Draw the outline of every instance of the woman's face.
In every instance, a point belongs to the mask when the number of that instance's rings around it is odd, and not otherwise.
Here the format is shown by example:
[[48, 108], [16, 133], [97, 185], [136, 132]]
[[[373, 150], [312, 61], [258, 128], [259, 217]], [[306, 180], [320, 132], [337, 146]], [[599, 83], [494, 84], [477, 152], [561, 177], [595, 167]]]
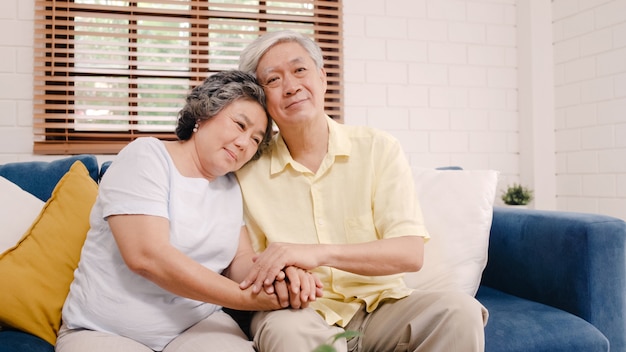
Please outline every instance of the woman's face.
[[238, 99], [229, 104], [216, 115], [209, 119], [200, 123], [198, 130], [194, 135], [195, 146], [200, 164], [200, 168], [205, 177], [211, 179], [238, 170], [253, 157], [262, 141], [268, 122], [267, 116], [263, 108], [258, 102], [245, 99]]

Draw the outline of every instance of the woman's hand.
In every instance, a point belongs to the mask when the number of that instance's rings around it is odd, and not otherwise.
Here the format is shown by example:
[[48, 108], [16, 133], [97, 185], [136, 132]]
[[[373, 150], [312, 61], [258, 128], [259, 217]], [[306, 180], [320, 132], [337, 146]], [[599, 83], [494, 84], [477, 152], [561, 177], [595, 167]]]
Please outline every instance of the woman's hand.
[[269, 293], [264, 290], [258, 293], [254, 293], [251, 288], [249, 288], [242, 291], [244, 298], [241, 302], [248, 302], [239, 307], [232, 307], [232, 308], [241, 310], [258, 311], [265, 311], [276, 310], [284, 308], [281, 304], [276, 293]]
[[308, 307], [309, 303], [315, 300], [323, 295], [323, 286], [318, 277], [314, 274], [293, 266], [289, 266], [283, 270], [284, 275], [279, 275], [279, 279], [275, 280], [274, 283], [264, 287], [264, 291], [268, 292], [275, 292], [278, 296], [281, 306], [285, 308], [290, 307], [294, 309], [304, 308]]

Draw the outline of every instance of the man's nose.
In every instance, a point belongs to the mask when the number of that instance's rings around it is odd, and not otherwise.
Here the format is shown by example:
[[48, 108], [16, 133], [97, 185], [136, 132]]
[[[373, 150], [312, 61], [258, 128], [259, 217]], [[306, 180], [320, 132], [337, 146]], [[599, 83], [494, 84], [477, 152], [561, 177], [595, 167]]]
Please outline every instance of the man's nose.
[[286, 96], [287, 95], [291, 95], [295, 94], [298, 90], [299, 89], [299, 85], [298, 81], [295, 77], [289, 76], [285, 76], [283, 80], [283, 88]]

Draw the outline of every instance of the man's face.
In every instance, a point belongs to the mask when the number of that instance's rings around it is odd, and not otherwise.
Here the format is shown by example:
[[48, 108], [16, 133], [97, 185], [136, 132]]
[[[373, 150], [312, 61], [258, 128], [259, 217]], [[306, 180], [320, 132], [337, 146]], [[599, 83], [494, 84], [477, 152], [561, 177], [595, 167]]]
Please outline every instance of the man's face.
[[283, 42], [275, 45], [264, 54], [259, 61], [256, 72], [258, 80], [264, 88], [266, 95], [268, 110], [280, 128], [286, 127], [290, 124], [297, 124], [304, 121], [324, 116], [324, 96], [327, 86], [325, 71], [321, 69], [317, 69], [314, 62], [306, 50], [296, 42]]

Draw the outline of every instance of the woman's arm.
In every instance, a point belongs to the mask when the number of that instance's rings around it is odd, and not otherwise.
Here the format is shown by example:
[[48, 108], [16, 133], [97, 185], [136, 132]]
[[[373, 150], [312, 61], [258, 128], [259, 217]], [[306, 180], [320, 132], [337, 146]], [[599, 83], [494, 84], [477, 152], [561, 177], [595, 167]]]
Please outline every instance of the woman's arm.
[[124, 261], [130, 270], [153, 282], [164, 289], [177, 295], [226, 307], [241, 310], [272, 310], [281, 308], [276, 294], [269, 294], [265, 291], [252, 293], [252, 290], [241, 290], [235, 282], [223, 276], [208, 269], [190, 258], [171, 245], [169, 241], [169, 223], [167, 219], [161, 217], [145, 215], [113, 215], [107, 219]]
[[233, 260], [228, 268], [224, 273], [224, 275], [237, 282], [241, 281], [248, 274], [254, 263], [253, 259], [256, 254], [252, 247], [246, 227], [242, 226], [240, 233], [238, 249]]

